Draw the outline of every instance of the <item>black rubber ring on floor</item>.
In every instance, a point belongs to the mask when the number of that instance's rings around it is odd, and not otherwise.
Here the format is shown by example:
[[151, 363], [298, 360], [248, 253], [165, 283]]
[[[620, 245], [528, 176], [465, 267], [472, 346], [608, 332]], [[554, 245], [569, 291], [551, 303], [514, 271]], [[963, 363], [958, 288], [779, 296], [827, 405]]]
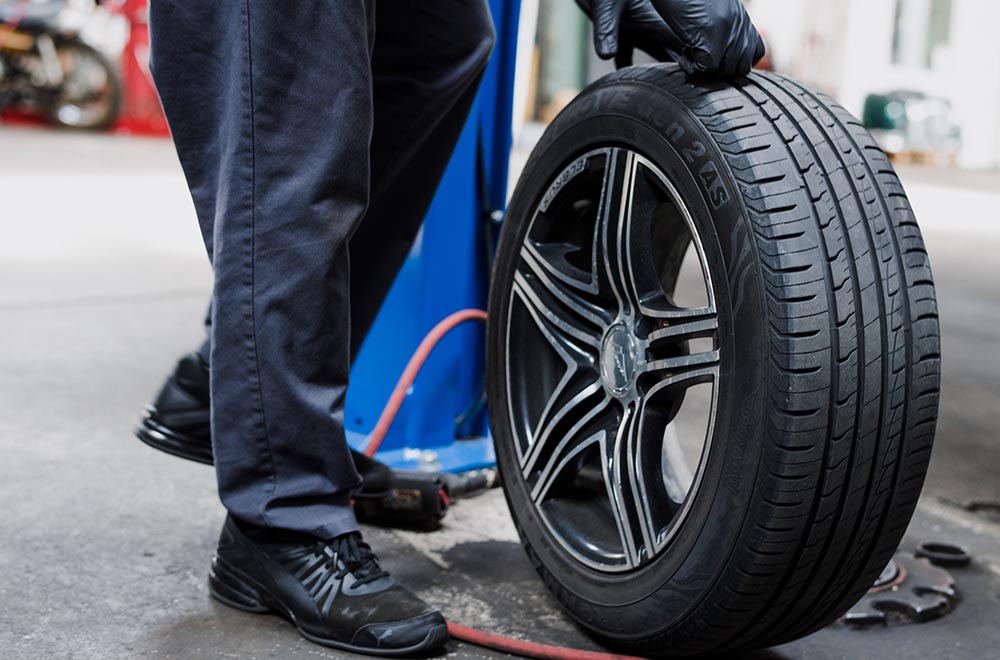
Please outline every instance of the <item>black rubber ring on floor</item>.
[[946, 567], [958, 567], [967, 566], [971, 560], [971, 556], [967, 548], [961, 545], [938, 541], [926, 541], [919, 544], [914, 553], [915, 557], [923, 557], [936, 565]]

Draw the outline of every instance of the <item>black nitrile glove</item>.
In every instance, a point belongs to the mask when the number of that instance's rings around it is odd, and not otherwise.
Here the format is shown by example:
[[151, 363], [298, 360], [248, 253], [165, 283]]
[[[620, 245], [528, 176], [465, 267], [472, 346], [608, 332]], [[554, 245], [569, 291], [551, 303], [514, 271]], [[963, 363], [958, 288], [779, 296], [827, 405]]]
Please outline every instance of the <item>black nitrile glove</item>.
[[739, 0], [575, 0], [594, 24], [595, 49], [602, 59], [618, 56], [619, 62], [628, 59], [627, 51], [636, 46], [658, 60], [675, 60], [688, 74], [713, 74], [724, 76], [746, 75], [765, 52], [764, 43]]

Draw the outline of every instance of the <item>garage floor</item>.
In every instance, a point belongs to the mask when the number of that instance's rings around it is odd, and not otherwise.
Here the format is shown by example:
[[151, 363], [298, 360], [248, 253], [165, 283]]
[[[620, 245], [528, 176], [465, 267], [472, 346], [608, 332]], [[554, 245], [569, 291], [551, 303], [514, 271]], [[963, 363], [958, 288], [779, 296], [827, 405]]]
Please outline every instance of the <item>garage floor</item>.
[[[238, 613], [213, 603], [206, 593], [205, 572], [223, 516], [210, 469], [159, 454], [134, 440], [129, 433], [140, 411], [178, 355], [197, 344], [210, 276], [178, 165], [168, 141], [73, 135], [0, 127], [0, 517], [0, 658], [318, 658], [343, 656], [304, 642], [279, 618]], [[972, 567], [952, 572], [964, 598], [954, 613], [936, 622], [864, 631], [836, 626], [801, 641], [747, 657], [821, 660], [837, 658], [1000, 657], [1000, 518], [966, 512], [959, 505], [975, 500], [1000, 504], [1000, 446], [993, 417], [1000, 403], [1000, 259], [1000, 176], [902, 172], [925, 232], [938, 284], [944, 336], [944, 391], [937, 447], [925, 495], [903, 548], [929, 538], [968, 544], [976, 559]], [[431, 535], [372, 529], [367, 534], [389, 569], [458, 622], [534, 640], [594, 648], [550, 599], [519, 548], [499, 490], [456, 505], [442, 530]], [[450, 657], [474, 658], [498, 655], [452, 642]]]

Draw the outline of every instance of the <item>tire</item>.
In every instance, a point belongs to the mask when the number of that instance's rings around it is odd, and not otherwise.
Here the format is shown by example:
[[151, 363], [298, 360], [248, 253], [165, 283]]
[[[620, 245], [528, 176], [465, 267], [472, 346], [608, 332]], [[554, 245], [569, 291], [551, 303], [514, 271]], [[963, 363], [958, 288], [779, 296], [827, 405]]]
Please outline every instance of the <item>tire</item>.
[[[62, 39], [57, 44], [57, 51], [62, 59], [69, 53], [75, 53], [77, 58], [90, 63], [93, 71], [99, 71], [103, 78], [103, 87], [100, 91], [98, 102], [93, 108], [81, 106], [68, 97], [65, 85], [58, 90], [45, 94], [42, 104], [42, 112], [49, 121], [60, 128], [71, 130], [107, 130], [115, 123], [120, 115], [123, 97], [121, 77], [115, 66], [99, 51], [78, 39]], [[73, 75], [71, 70], [65, 75]]]
[[[487, 361], [491, 421], [505, 495], [527, 554], [556, 598], [596, 639], [627, 653], [682, 656], [766, 647], [799, 638], [836, 620], [871, 587], [897, 547], [915, 508], [930, 458], [938, 405], [940, 365], [937, 307], [927, 253], [902, 186], [883, 152], [857, 121], [830, 99], [777, 74], [756, 73], [732, 83], [690, 80], [673, 64], [625, 68], [588, 86], [552, 123], [524, 167], [502, 228], [490, 294]], [[674, 436], [692, 391], [707, 385], [705, 433], [685, 490], [671, 491]], [[708, 288], [707, 305], [688, 309], [676, 302], [685, 253]]]

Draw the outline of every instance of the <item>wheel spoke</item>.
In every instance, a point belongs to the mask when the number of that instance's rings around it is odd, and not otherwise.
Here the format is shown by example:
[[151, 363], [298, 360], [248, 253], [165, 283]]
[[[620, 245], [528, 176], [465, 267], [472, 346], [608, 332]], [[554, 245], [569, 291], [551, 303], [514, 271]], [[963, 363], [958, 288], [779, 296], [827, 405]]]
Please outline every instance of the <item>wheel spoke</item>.
[[557, 312], [565, 311], [570, 313], [570, 317], [590, 325], [592, 333], [599, 333], [598, 329], [606, 323], [606, 312], [593, 301], [593, 288], [570, 277], [555, 265], [551, 249], [543, 251], [533, 244], [527, 241], [521, 251], [522, 267], [517, 274], [523, 281], [534, 284], [537, 299], [546, 301]]
[[571, 461], [581, 452], [594, 444], [602, 441], [610, 433], [614, 433], [617, 422], [614, 414], [611, 397], [605, 393], [600, 401], [585, 411], [567, 431], [554, 438], [551, 432], [540, 437], [539, 441], [526, 458], [524, 470], [526, 476], [537, 473], [532, 490], [532, 497], [538, 504], [544, 499], [549, 489]]
[[[706, 266], [703, 248], [692, 218], [686, 208], [676, 202], [679, 196], [674, 186], [652, 163], [642, 156], [636, 156], [632, 170], [628, 217], [623, 245], [627, 268], [630, 274], [637, 314], [647, 318], [672, 320], [687, 314], [716, 313], [711, 277]], [[700, 262], [707, 303], [704, 309], [683, 309], [674, 304], [678, 272], [669, 273], [664, 281], [664, 259], [667, 264], [674, 263], [679, 270], [685, 252], [690, 246], [695, 252]], [[653, 251], [648, 247], [651, 241], [672, 243], [671, 249], [659, 252], [658, 260], [653, 258]]]
[[557, 460], [567, 446], [580, 439], [579, 434], [590, 427], [589, 423], [600, 414], [607, 410], [610, 399], [603, 391], [602, 384], [591, 370], [569, 370], [548, 400], [538, 421], [531, 434], [527, 450], [522, 459], [522, 469], [526, 477], [541, 469], [543, 473], [551, 468], [552, 461]]
[[626, 315], [637, 308], [637, 298], [628, 262], [629, 225], [631, 220], [631, 207], [635, 185], [636, 157], [634, 153], [617, 148], [609, 150], [603, 179], [594, 250], [598, 279], [604, 289], [614, 297], [621, 313]]
[[539, 278], [527, 277], [520, 272], [515, 274], [513, 290], [518, 299], [522, 302], [546, 340], [563, 359], [573, 362], [580, 362], [594, 350], [599, 349], [600, 340], [595, 331], [577, 322], [566, 313], [568, 306], [564, 300], [555, 296], [545, 281]]
[[617, 433], [613, 440], [602, 443], [606, 487], [628, 567], [640, 565], [655, 552], [657, 533], [650, 504], [651, 499], [663, 499], [659, 496], [662, 486], [653, 482], [659, 472], [659, 461], [656, 457], [660, 449], [656, 438], [662, 438], [663, 429], [646, 412], [646, 399], [642, 398], [627, 408]]
[[718, 375], [719, 350], [714, 350], [650, 361], [641, 368], [640, 375], [652, 374], [660, 377], [656, 386], [658, 390], [664, 387], [669, 387], [676, 389], [682, 388], [686, 389], [698, 384], [713, 382]]
[[714, 311], [710, 308], [687, 310], [677, 310], [672, 314], [658, 317], [659, 327], [649, 333], [646, 340], [648, 348], [654, 349], [665, 343], [676, 343], [698, 338], [711, 336], [718, 330], [718, 320]]
[[646, 358], [638, 369], [640, 377], [651, 374], [667, 381], [669, 385], [676, 387], [682, 385], [686, 387], [711, 380], [718, 373], [719, 353], [714, 341], [710, 342], [711, 348], [704, 350], [690, 350], [695, 346], [702, 345], [693, 340], [715, 337], [718, 329], [718, 318], [713, 308], [704, 308], [691, 310], [679, 309], [658, 318], [660, 325], [647, 334], [644, 344]]
[[559, 381], [549, 393], [538, 419], [530, 430], [526, 430], [527, 440], [521, 459], [526, 475], [535, 470], [535, 463], [554, 449], [548, 445], [550, 440], [557, 442], [566, 429], [577, 429], [588, 420], [588, 412], [596, 396], [602, 394], [602, 387], [595, 366], [600, 347], [601, 328], [605, 322], [600, 315], [601, 310], [586, 298], [587, 291], [569, 278], [558, 275], [558, 269], [527, 241], [521, 251], [521, 269], [515, 273], [513, 291], [542, 335], [565, 365]]

